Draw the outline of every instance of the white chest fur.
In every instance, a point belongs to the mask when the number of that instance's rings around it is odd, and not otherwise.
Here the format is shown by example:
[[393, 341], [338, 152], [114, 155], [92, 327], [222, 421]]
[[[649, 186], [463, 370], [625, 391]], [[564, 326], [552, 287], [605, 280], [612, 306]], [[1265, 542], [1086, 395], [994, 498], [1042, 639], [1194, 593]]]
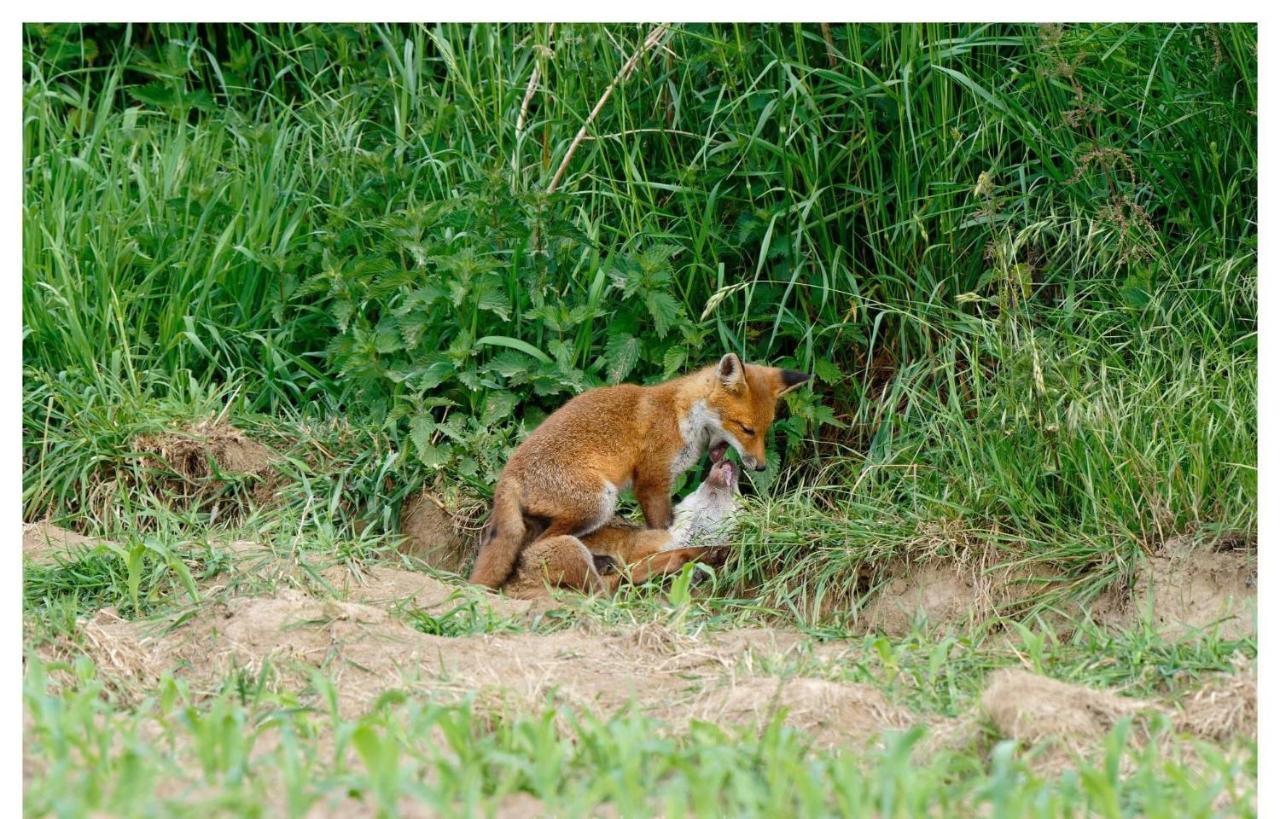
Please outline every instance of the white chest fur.
[[721, 431], [721, 420], [719, 414], [709, 408], [704, 400], [699, 400], [693, 404], [686, 416], [679, 421], [679, 429], [683, 443], [671, 465], [672, 480], [695, 464], [706, 452], [714, 434]]

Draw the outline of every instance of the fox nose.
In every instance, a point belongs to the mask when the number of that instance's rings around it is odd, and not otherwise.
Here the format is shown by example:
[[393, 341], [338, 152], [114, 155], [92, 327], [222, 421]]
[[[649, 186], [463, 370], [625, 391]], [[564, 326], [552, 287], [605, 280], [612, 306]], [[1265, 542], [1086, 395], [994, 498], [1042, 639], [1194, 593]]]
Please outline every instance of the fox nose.
[[743, 460], [744, 466], [757, 472], [766, 470], [766, 465], [764, 462], [753, 457], [745, 457]]

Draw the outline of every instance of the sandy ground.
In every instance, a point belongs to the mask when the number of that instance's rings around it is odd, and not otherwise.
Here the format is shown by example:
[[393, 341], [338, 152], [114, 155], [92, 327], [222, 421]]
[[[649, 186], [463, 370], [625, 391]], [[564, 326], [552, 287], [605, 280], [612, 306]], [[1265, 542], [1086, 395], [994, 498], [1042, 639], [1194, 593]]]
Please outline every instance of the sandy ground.
[[[1158, 633], [1169, 639], [1193, 639], [1204, 630], [1215, 626], [1224, 639], [1237, 639], [1256, 634], [1256, 547], [1227, 542], [1225, 548], [1193, 547], [1188, 539], [1175, 539], [1140, 563], [1132, 589], [1114, 590], [1095, 599], [1086, 610], [1078, 607], [1067, 616], [1048, 617], [1048, 622], [1069, 631], [1086, 614], [1101, 625], [1129, 631], [1147, 616]], [[1053, 584], [1043, 579], [1055, 573], [1026, 565], [1014, 570], [967, 565], [948, 560], [934, 559], [912, 563], [899, 562], [890, 572], [891, 578], [858, 614], [858, 625], [865, 630], [900, 637], [910, 632], [917, 617], [937, 627], [962, 627], [991, 617], [996, 610]]]
[[[1140, 701], [1112, 691], [1093, 690], [1014, 669], [994, 672], [973, 714], [951, 719], [911, 713], [868, 685], [837, 681], [845, 665], [858, 661], [858, 645], [839, 641], [820, 643], [789, 629], [749, 628], [685, 635], [654, 622], [612, 631], [600, 627], [526, 628], [555, 603], [518, 601], [441, 582], [424, 573], [389, 566], [328, 568], [302, 583], [303, 574], [250, 541], [225, 544], [243, 573], [274, 577], [273, 591], [239, 595], [231, 585], [212, 587], [211, 604], [168, 620], [127, 620], [107, 608], [83, 620], [79, 643], [41, 648], [55, 660], [86, 649], [122, 703], [142, 700], [165, 671], [185, 679], [194, 691], [214, 692], [232, 671], [256, 672], [269, 661], [279, 686], [304, 691], [314, 669], [321, 669], [335, 682], [343, 715], [358, 716], [388, 689], [407, 690], [443, 703], [471, 698], [476, 709], [504, 715], [540, 712], [547, 707], [602, 716], [635, 708], [679, 729], [693, 720], [758, 728], [782, 711], [785, 723], [808, 733], [818, 746], [865, 746], [889, 730], [925, 723], [933, 734], [925, 749], [974, 743], [984, 726], [993, 726], [1001, 736], [1058, 748], [1043, 759], [1054, 767], [1078, 753], [1090, 753], [1120, 718], [1158, 713], [1169, 715], [1181, 731], [1215, 742], [1256, 732], [1256, 679], [1253, 665], [1214, 679], [1180, 705]], [[1173, 594], [1170, 583], [1189, 589], [1211, 581], [1176, 573], [1207, 573], [1226, 602], [1244, 581], [1231, 563], [1173, 554], [1149, 575], [1153, 590], [1145, 600], [1179, 626], [1217, 616], [1224, 610], [1208, 595]], [[973, 591], [972, 579], [935, 564], [907, 577], [896, 596], [941, 618], [965, 616], [961, 590]], [[495, 632], [455, 637], [428, 634], [412, 627], [410, 618], [424, 614], [444, 619], [458, 613], [512, 626]], [[24, 532], [24, 555], [40, 560], [90, 546], [89, 540], [41, 524]]]
[[[350, 717], [360, 713], [389, 688], [405, 688], [444, 702], [473, 697], [477, 708], [532, 713], [548, 706], [604, 715], [634, 707], [675, 725], [695, 719], [725, 724], [762, 724], [783, 708], [787, 724], [809, 731], [821, 745], [870, 740], [885, 729], [909, 726], [911, 715], [891, 705], [874, 687], [803, 677], [780, 678], [764, 672], [814, 649], [799, 633], [769, 629], [738, 629], [689, 638], [652, 623], [627, 631], [602, 633], [580, 628], [446, 637], [420, 633], [394, 614], [406, 606], [441, 615], [459, 606], [454, 589], [424, 575], [393, 568], [368, 569], [358, 578], [339, 566], [322, 574], [345, 599], [328, 599], [289, 587], [269, 596], [230, 597], [180, 621], [128, 621], [105, 608], [84, 623], [83, 636], [95, 661], [125, 699], [144, 696], [164, 670], [176, 671], [197, 689], [214, 690], [233, 670], [257, 671], [269, 659], [283, 685], [305, 687], [311, 669], [321, 668], [336, 682], [341, 710]], [[478, 604], [491, 616], [518, 621], [537, 611], [533, 603], [493, 597]]]

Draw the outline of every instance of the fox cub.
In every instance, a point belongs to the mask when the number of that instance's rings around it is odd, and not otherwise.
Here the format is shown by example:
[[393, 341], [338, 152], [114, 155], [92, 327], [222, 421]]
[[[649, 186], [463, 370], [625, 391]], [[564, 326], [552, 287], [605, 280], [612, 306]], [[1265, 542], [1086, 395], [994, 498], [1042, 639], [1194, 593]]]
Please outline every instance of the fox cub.
[[645, 529], [618, 518], [601, 528], [580, 538], [569, 535], [541, 539], [521, 552], [514, 574], [501, 590], [516, 598], [532, 598], [544, 595], [548, 586], [568, 588], [586, 592], [614, 591], [623, 580], [635, 582], [679, 570], [685, 563], [697, 561], [709, 564], [721, 563], [723, 549], [734, 530], [741, 503], [736, 465], [725, 459], [713, 464], [705, 481], [674, 508], [674, 521], [669, 530]]
[[572, 399], [541, 423], [513, 453], [495, 488], [493, 510], [470, 580], [495, 589], [508, 580], [524, 548], [542, 539], [570, 535], [580, 537], [600, 529], [613, 518], [620, 491], [631, 486], [650, 529], [666, 529], [672, 524], [672, 480], [710, 451], [713, 462], [719, 462], [732, 444], [747, 468], [765, 469], [765, 434], [774, 419], [778, 397], [808, 381], [806, 373], [744, 363], [732, 353], [722, 357], [717, 364], [658, 385], [644, 387], [627, 384], [590, 390]]

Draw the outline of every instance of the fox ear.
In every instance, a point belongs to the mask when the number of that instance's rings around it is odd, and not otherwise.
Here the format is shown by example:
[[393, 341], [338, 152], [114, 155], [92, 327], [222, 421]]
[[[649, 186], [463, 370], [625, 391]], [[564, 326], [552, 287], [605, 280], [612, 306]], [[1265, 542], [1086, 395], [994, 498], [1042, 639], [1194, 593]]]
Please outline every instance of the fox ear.
[[779, 397], [810, 381], [810, 375], [792, 370], [783, 369], [779, 371], [780, 387], [777, 393]]
[[738, 356], [733, 353], [728, 353], [721, 358], [716, 368], [717, 376], [721, 385], [730, 392], [737, 392], [742, 386], [744, 382], [744, 367]]

